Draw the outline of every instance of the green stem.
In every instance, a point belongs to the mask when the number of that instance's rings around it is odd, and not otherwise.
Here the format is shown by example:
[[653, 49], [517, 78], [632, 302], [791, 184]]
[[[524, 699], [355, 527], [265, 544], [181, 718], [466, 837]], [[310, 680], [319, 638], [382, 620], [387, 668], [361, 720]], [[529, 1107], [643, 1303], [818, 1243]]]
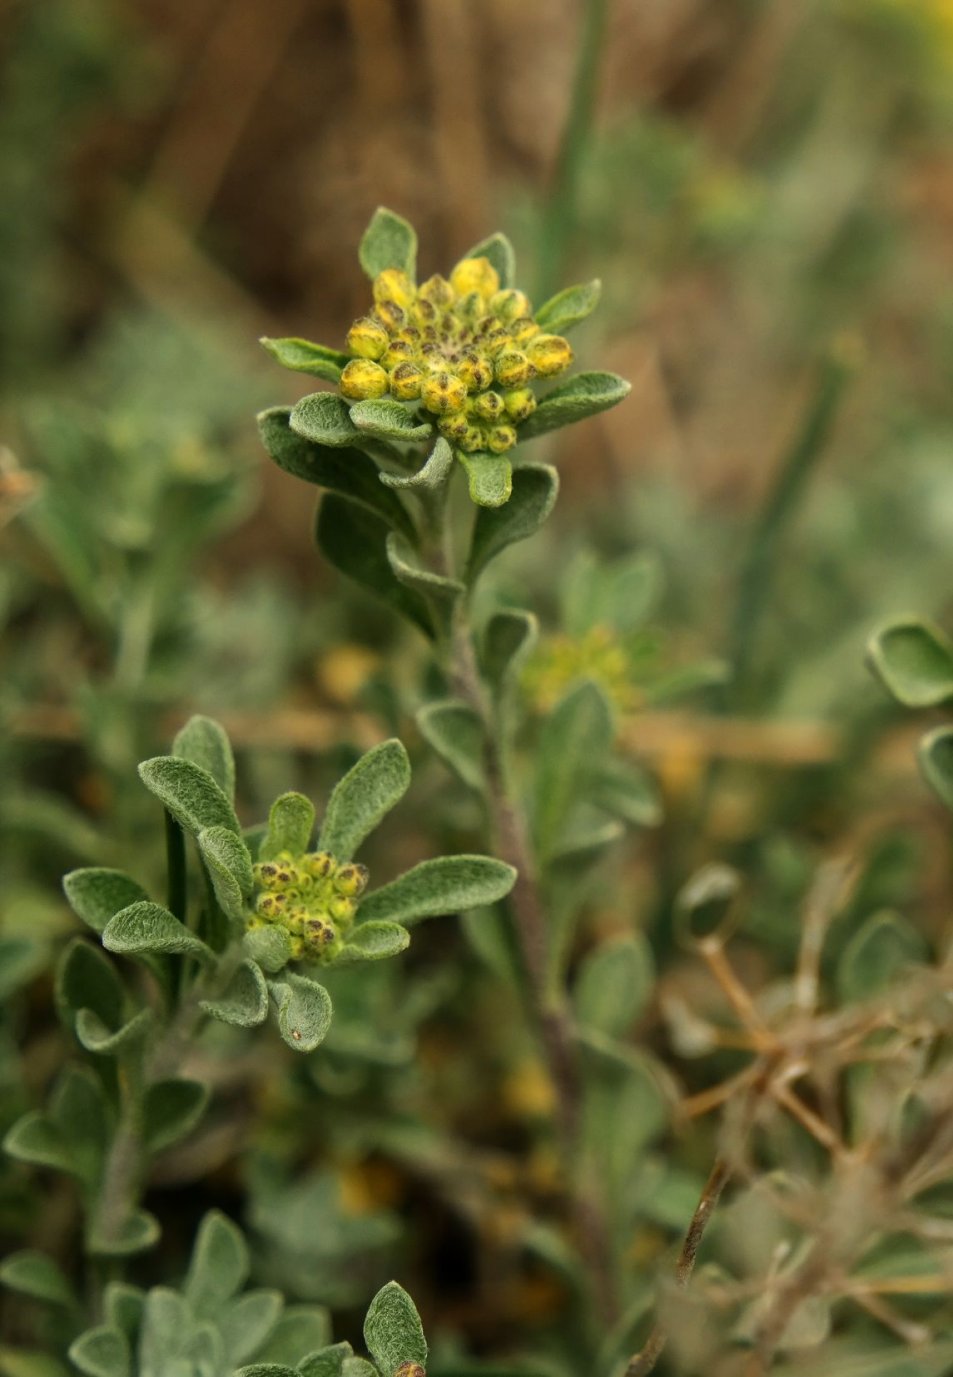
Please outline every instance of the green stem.
[[536, 300], [543, 301], [552, 294], [561, 279], [571, 238], [576, 226], [579, 182], [590, 140], [599, 68], [607, 17], [607, 0], [590, 0], [584, 7], [578, 57], [568, 112], [557, 157], [554, 177], [543, 218], [537, 248], [539, 267], [536, 283]]
[[185, 839], [182, 829], [169, 811], [165, 809], [165, 831], [168, 885], [168, 908], [183, 924], [187, 921], [187, 879]]
[[781, 552], [782, 537], [792, 520], [831, 432], [852, 367], [842, 352], [831, 351], [822, 363], [815, 390], [801, 428], [790, 450], [782, 462], [778, 476], [752, 532], [743, 560], [730, 637], [729, 659], [733, 668], [732, 695], [734, 708], [743, 710], [750, 706], [753, 686], [753, 669], [760, 625], [771, 598]]

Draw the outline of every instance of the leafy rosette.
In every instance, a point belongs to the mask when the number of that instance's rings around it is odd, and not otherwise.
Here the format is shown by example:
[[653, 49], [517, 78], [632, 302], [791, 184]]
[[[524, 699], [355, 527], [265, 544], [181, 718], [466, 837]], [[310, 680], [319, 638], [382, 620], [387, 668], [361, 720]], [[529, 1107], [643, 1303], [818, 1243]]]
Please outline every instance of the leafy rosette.
[[[628, 383], [610, 373], [581, 373], [540, 394], [536, 388], [567, 373], [574, 355], [564, 332], [590, 314], [600, 299], [600, 282], [594, 281], [561, 291], [534, 312], [528, 297], [514, 285], [514, 251], [505, 236], [496, 234], [472, 248], [445, 277], [438, 274], [416, 283], [417, 238], [411, 224], [382, 207], [375, 213], [360, 245], [360, 262], [373, 283], [369, 311], [351, 325], [343, 352], [297, 338], [265, 339], [261, 342], [283, 366], [336, 383], [339, 393], [318, 392], [304, 398], [289, 412], [290, 429], [306, 440], [332, 447], [363, 447], [387, 468], [406, 466], [407, 446], [433, 445], [435, 430], [467, 471], [471, 498], [480, 506], [497, 507], [510, 500], [513, 468], [509, 456], [517, 443], [611, 407], [628, 394]], [[280, 465], [284, 461], [263, 430], [266, 447]]]

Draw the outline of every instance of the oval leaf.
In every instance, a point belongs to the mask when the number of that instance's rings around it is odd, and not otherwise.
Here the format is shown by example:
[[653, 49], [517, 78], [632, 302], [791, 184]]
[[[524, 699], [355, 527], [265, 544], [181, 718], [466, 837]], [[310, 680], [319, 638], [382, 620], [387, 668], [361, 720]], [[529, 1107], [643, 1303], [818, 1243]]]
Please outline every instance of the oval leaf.
[[279, 1030], [286, 1043], [296, 1051], [312, 1052], [324, 1039], [330, 1026], [332, 1014], [332, 1004], [327, 990], [317, 982], [289, 973], [282, 982], [272, 982], [270, 989], [276, 1007]]
[[421, 442], [432, 434], [432, 425], [417, 421], [399, 401], [382, 399], [361, 401], [352, 405], [349, 412], [352, 423], [364, 434], [377, 439], [413, 442]]
[[395, 532], [387, 536], [386, 553], [391, 570], [400, 584], [413, 591], [428, 607], [432, 624], [445, 637], [449, 637], [455, 608], [460, 597], [465, 591], [463, 584], [453, 579], [442, 576], [422, 567], [418, 562], [410, 545]]
[[920, 744], [918, 757], [922, 773], [947, 808], [953, 810], [953, 728], [943, 727], [935, 730], [924, 737]]
[[275, 338], [261, 337], [259, 343], [282, 366], [288, 369], [316, 376], [333, 383], [338, 383], [343, 369], [350, 357], [345, 353], [296, 337]]
[[331, 493], [321, 502], [316, 529], [317, 544], [333, 566], [416, 625], [430, 638], [434, 633], [427, 602], [396, 578], [387, 554], [387, 541], [392, 529], [379, 516], [356, 503]]
[[109, 950], [124, 954], [160, 953], [188, 955], [207, 962], [214, 961], [214, 953], [167, 910], [152, 902], [141, 902], [132, 905], [113, 917], [102, 934], [103, 945]]
[[381, 205], [376, 209], [360, 243], [359, 250], [359, 261], [366, 274], [372, 279], [389, 267], [400, 269], [414, 280], [416, 271], [417, 236], [412, 226], [407, 220]]
[[452, 469], [453, 459], [453, 451], [444, 436], [438, 436], [435, 444], [423, 467], [415, 473], [407, 476], [382, 472], [379, 476], [381, 482], [391, 488], [434, 491], [442, 487], [446, 482]]
[[173, 740], [172, 755], [188, 760], [205, 770], [215, 781], [230, 801], [234, 800], [235, 786], [235, 766], [230, 741], [223, 727], [213, 719], [200, 715], [193, 715]]
[[508, 501], [512, 490], [513, 476], [512, 464], [506, 456], [489, 453], [476, 453], [468, 454], [457, 450], [457, 456], [467, 474], [470, 499], [478, 506], [492, 508], [500, 507]]
[[290, 938], [286, 930], [276, 925], [245, 932], [242, 945], [248, 957], [265, 971], [275, 973], [281, 970], [291, 958]]
[[594, 683], [586, 681], [574, 689], [562, 699], [545, 723], [540, 739], [534, 791], [534, 825], [537, 845], [542, 856], [547, 857], [559, 850], [562, 832], [568, 821], [571, 810], [585, 795], [590, 780], [604, 762], [612, 740], [612, 721], [609, 706], [604, 695]]
[[87, 1377], [131, 1377], [131, 1354], [126, 1336], [119, 1330], [103, 1325], [86, 1331], [73, 1342], [69, 1349], [69, 1359]]
[[397, 879], [366, 896], [361, 902], [356, 933], [366, 921], [386, 919], [406, 924], [437, 915], [462, 913], [479, 905], [493, 904], [509, 893], [516, 879], [514, 868], [496, 859], [476, 854], [436, 858], [422, 862]]
[[586, 418], [617, 405], [628, 395], [632, 385], [616, 375], [605, 372], [589, 372], [576, 375], [546, 395], [531, 416], [518, 427], [519, 440], [528, 439]]
[[410, 766], [406, 751], [401, 742], [395, 738], [384, 742], [368, 751], [336, 785], [329, 800], [319, 839], [319, 847], [342, 861], [350, 860], [364, 839], [403, 796], [410, 784]]
[[[268, 1010], [268, 993], [266, 981], [257, 963], [252, 960], [245, 960], [239, 968], [220, 997], [201, 1002], [201, 1008], [214, 1019], [231, 1025], [246, 1027], [257, 1026], [265, 1020]], [[284, 958], [275, 969], [280, 969], [288, 960], [287, 936], [285, 934]], [[280, 932], [284, 935], [282, 930], [275, 928], [274, 932]]]
[[506, 235], [500, 232], [496, 232], [472, 247], [463, 257], [468, 258], [486, 257], [499, 275], [501, 288], [508, 288], [514, 285], [516, 268], [515, 253], [512, 244]]
[[234, 921], [241, 921], [244, 915], [244, 897], [250, 895], [253, 885], [251, 856], [242, 838], [224, 827], [209, 827], [199, 832], [197, 842], [200, 853], [209, 873], [217, 900], [224, 913]]
[[402, 1363], [411, 1362], [425, 1366], [428, 1350], [419, 1315], [411, 1298], [395, 1281], [387, 1283], [375, 1296], [368, 1309], [364, 1325], [364, 1337], [368, 1349], [383, 1377], [391, 1377]]
[[409, 946], [410, 936], [404, 927], [397, 923], [386, 921], [370, 921], [361, 923], [354, 927], [335, 960], [335, 964], [344, 964], [350, 962], [386, 959], [397, 955]]
[[51, 1304], [70, 1307], [76, 1304], [76, 1298], [67, 1278], [53, 1259], [38, 1251], [26, 1250], [9, 1255], [0, 1264], [0, 1282], [11, 1290], [38, 1300]]
[[122, 1026], [115, 1028], [108, 1026], [90, 1009], [82, 1009], [76, 1014], [75, 1031], [80, 1044], [89, 1051], [97, 1055], [116, 1056], [127, 1052], [142, 1042], [151, 1031], [154, 1017], [151, 1008], [144, 1008]]
[[91, 867], [74, 870], [64, 876], [63, 887], [68, 901], [75, 914], [97, 932], [102, 932], [108, 922], [116, 913], [138, 901], [148, 900], [148, 894], [139, 884], [122, 871], [107, 868]]
[[512, 476], [512, 492], [505, 505], [496, 509], [481, 508], [475, 520], [467, 568], [467, 579], [471, 584], [491, 560], [509, 545], [531, 536], [539, 529], [554, 508], [559, 486], [558, 474], [551, 466], [539, 464], [525, 464], [515, 469]]
[[139, 774], [148, 789], [158, 798], [177, 821], [195, 836], [205, 828], [222, 827], [240, 837], [241, 829], [230, 800], [209, 772], [191, 761], [173, 756], [164, 756], [148, 760], [138, 765]]
[[937, 705], [953, 697], [953, 646], [937, 627], [918, 619], [908, 619], [889, 625], [876, 634], [869, 644], [868, 653], [871, 665], [893, 696], [905, 706], [917, 708]]
[[351, 420], [347, 403], [339, 394], [330, 392], [319, 392], [304, 397], [291, 410], [289, 423], [292, 430], [306, 439], [321, 445], [337, 448], [352, 446], [359, 442], [360, 434]]
[[67, 946], [58, 965], [55, 994], [56, 1002], [65, 1021], [72, 1026], [75, 1015], [80, 1009], [89, 1008], [111, 1029], [116, 1029], [121, 1019], [124, 1000], [124, 992], [121, 980], [113, 964], [99, 946], [94, 947], [81, 938], [76, 938]]
[[603, 943], [586, 957], [581, 967], [574, 991], [574, 1002], [577, 1019], [581, 1025], [613, 1037], [621, 1037], [643, 1010], [651, 994], [654, 981], [654, 964], [650, 946], [642, 934]]
[[270, 809], [267, 833], [258, 853], [259, 861], [272, 859], [284, 850], [295, 856], [305, 853], [308, 849], [314, 828], [315, 810], [311, 800], [298, 792], [289, 792], [279, 796]]
[[208, 1088], [199, 1082], [178, 1078], [158, 1081], [149, 1086], [145, 1098], [143, 1112], [143, 1131], [146, 1148], [151, 1152], [158, 1152], [184, 1137], [192, 1130], [201, 1117], [209, 1098]]
[[453, 700], [442, 700], [425, 705], [419, 711], [416, 719], [422, 735], [464, 784], [478, 792], [484, 792], [485, 786], [483, 727], [475, 711], [465, 702]]
[[509, 609], [493, 614], [483, 632], [480, 658], [482, 673], [496, 693], [501, 693], [507, 686], [516, 668], [526, 654], [532, 649], [538, 634], [538, 622], [531, 612]]
[[234, 1296], [245, 1283], [249, 1270], [249, 1258], [248, 1249], [242, 1232], [230, 1219], [218, 1210], [212, 1210], [204, 1216], [197, 1235], [187, 1276], [183, 1288], [183, 1294], [197, 1316], [215, 1318], [219, 1307]]

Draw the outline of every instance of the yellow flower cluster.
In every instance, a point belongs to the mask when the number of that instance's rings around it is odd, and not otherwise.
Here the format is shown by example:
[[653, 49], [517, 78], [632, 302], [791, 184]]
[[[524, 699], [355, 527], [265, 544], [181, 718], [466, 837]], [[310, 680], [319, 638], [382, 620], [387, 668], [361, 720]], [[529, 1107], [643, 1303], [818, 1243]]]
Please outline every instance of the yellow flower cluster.
[[455, 446], [465, 452], [505, 453], [517, 443], [516, 426], [535, 410], [536, 400], [529, 384], [535, 377], [551, 377], [563, 372], [574, 361], [571, 347], [563, 337], [545, 333], [534, 320], [529, 299], [517, 289], [501, 290], [498, 273], [486, 257], [463, 259], [447, 279], [436, 274], [418, 287], [404, 271], [387, 268], [373, 280], [373, 312], [355, 322], [347, 335], [347, 350], [352, 357], [342, 371], [340, 385], [343, 396], [355, 401], [389, 396], [403, 402], [416, 402], [436, 419], [438, 430]]
[[292, 959], [328, 962], [334, 959], [356, 915], [359, 898], [366, 886], [368, 875], [366, 868], [356, 863], [341, 864], [328, 852], [313, 852], [296, 857], [284, 850], [276, 858], [254, 865], [253, 876], [259, 890], [254, 913], [246, 920], [246, 928], [251, 931], [275, 924], [289, 934]]
[[596, 625], [577, 639], [565, 635], [553, 636], [543, 642], [525, 669], [522, 681], [528, 696], [538, 711], [549, 712], [572, 685], [584, 678], [595, 679], [610, 700], [622, 711], [632, 710], [641, 705], [641, 696], [632, 682], [633, 666], [622, 642], [613, 630], [603, 625]]

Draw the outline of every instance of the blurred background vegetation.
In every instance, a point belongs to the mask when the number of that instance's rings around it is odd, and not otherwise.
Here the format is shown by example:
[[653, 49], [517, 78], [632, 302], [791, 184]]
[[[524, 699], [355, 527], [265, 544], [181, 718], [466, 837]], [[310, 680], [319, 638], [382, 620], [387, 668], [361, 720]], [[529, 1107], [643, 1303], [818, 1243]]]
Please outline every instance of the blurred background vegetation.
[[[523, 282], [538, 301], [563, 283], [601, 275], [606, 299], [575, 345], [584, 366], [610, 366], [634, 383], [626, 405], [544, 444], [562, 474], [562, 499], [543, 536], [502, 560], [494, 595], [541, 609], [544, 637], [523, 681], [527, 705], [541, 713], [576, 676], [594, 675], [617, 703], [620, 749], [648, 770], [645, 829], [591, 885], [580, 943], [638, 928], [650, 937], [668, 985], [690, 979], [669, 935], [672, 895], [700, 862], [726, 859], [744, 871], [749, 899], [738, 949], [756, 984], [784, 969], [797, 944], [797, 906], [821, 857], [850, 854], [863, 869], [854, 910], [901, 906], [934, 938], [950, 907], [950, 831], [915, 774], [912, 727], [864, 670], [864, 643], [884, 616], [913, 610], [949, 619], [948, 555], [953, 532], [953, 6], [945, 0], [464, 0], [10, 0], [0, 19], [5, 84], [0, 119], [0, 658], [0, 937], [7, 941], [0, 1026], [0, 1128], [37, 1099], [64, 1052], [50, 1013], [50, 954], [73, 925], [58, 890], [64, 868], [100, 862], [155, 876], [162, 860], [140, 841], [153, 810], [133, 771], [192, 710], [222, 718], [240, 754], [246, 821], [284, 787], [314, 794], [385, 731], [407, 738], [417, 766], [410, 826], [383, 828], [378, 873], [473, 838], [478, 823], [414, 733], [427, 649], [320, 563], [310, 543], [306, 492], [264, 460], [252, 415], [306, 392], [257, 349], [260, 334], [339, 341], [367, 298], [354, 247], [373, 207], [383, 202], [416, 222], [425, 273], [446, 269], [471, 242], [500, 227], [515, 241]], [[155, 1186], [168, 1230], [154, 1275], [186, 1256], [196, 1218], [217, 1202], [258, 1234], [260, 1274], [298, 1296], [356, 1309], [397, 1264], [433, 1331], [479, 1354], [549, 1330], [563, 1301], [555, 1244], [532, 1224], [548, 1190], [547, 1087], [486, 940], [434, 924], [415, 940], [410, 981], [376, 970], [328, 1048], [301, 1068], [259, 1041], [257, 1079], [220, 1064], [222, 1109], [198, 1144], [171, 1157]], [[645, 1115], [641, 1196], [632, 1206], [631, 1272], [645, 1271], [689, 1213], [708, 1159], [673, 1161], [665, 1110]], [[0, 1235], [68, 1255], [76, 1211], [8, 1164], [0, 1168]], [[639, 1036], [670, 1058], [656, 1002], [646, 1008]], [[605, 590], [637, 562], [640, 605]], [[688, 1090], [706, 1083], [691, 1063], [671, 1063]], [[833, 957], [851, 929], [849, 912], [834, 931]]]

